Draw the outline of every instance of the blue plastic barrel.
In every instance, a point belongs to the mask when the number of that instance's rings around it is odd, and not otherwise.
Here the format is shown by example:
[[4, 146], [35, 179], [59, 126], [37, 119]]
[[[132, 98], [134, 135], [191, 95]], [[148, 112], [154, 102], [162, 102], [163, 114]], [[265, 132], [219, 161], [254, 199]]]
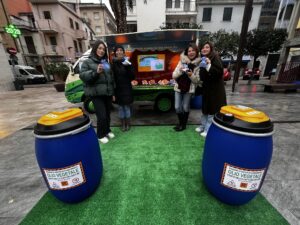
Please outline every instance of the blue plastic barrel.
[[[225, 203], [233, 205], [241, 205], [246, 203], [253, 199], [259, 191], [262, 185], [270, 163], [272, 155], [272, 141], [273, 125], [267, 116], [261, 112], [247, 107], [239, 106], [225, 106], [214, 116], [213, 123], [209, 129], [206, 139], [202, 163], [202, 171], [204, 183], [210, 192], [218, 199]], [[238, 112], [239, 108], [245, 111], [244, 113]], [[257, 117], [250, 117], [253, 115]]]
[[45, 181], [50, 192], [58, 199], [64, 202], [71, 203], [79, 202], [90, 196], [97, 188], [100, 182], [102, 175], [102, 161], [98, 139], [88, 116], [82, 113], [81, 109], [72, 109], [64, 112], [53, 112], [46, 115], [40, 119], [34, 129], [35, 137], [35, 149], [37, 161]]
[[202, 95], [198, 95], [200, 96], [193, 96], [191, 99], [191, 108], [194, 109], [201, 109], [202, 107]]

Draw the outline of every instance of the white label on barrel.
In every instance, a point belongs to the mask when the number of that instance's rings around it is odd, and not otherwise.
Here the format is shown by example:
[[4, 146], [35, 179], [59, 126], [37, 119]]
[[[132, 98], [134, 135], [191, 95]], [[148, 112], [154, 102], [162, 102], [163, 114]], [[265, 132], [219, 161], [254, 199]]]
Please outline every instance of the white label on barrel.
[[261, 169], [249, 169], [237, 167], [226, 163], [225, 162], [224, 166], [221, 184], [229, 188], [236, 190], [248, 192], [253, 192], [259, 190], [262, 181], [264, 176], [265, 168]]
[[50, 189], [55, 190], [63, 190], [73, 188], [78, 186], [81, 185], [86, 182], [86, 181], [82, 165], [82, 163], [80, 162], [73, 165], [68, 166], [63, 168], [53, 169], [44, 168], [42, 169], [44, 173]]

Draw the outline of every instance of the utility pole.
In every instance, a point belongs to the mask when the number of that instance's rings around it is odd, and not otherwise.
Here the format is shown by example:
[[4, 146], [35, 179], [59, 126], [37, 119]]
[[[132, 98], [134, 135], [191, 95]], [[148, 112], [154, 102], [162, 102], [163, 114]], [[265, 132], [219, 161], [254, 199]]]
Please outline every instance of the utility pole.
[[239, 44], [239, 46], [237, 58], [236, 68], [232, 85], [232, 92], [234, 92], [235, 88], [235, 83], [238, 83], [239, 75], [242, 62], [243, 52], [244, 46], [245, 48], [247, 34], [248, 28], [252, 13], [252, 10], [253, 0], [246, 0], [244, 11], [243, 19], [240, 37]]

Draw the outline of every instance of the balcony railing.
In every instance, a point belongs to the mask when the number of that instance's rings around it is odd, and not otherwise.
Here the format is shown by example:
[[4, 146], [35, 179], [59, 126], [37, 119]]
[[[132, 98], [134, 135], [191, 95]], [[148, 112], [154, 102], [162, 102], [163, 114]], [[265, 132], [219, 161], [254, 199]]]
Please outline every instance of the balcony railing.
[[75, 35], [76, 39], [81, 40], [87, 40], [88, 38], [88, 36], [86, 32], [82, 30], [75, 30]]
[[11, 16], [11, 18], [10, 16], [12, 24], [16, 25], [16, 27], [20, 28], [18, 29], [23, 29], [36, 30], [36, 28], [33, 23], [31, 23], [27, 21], [15, 18], [15, 17]]
[[61, 56], [65, 55], [63, 53], [63, 48], [59, 46], [55, 45], [46, 45], [45, 48], [45, 54], [48, 55], [56, 55]]
[[[181, 0], [180, 3], [179, 7], [175, 7], [175, 1], [172, 1], [172, 5], [171, 3], [166, 9], [166, 13], [169, 14], [187, 13], [197, 13], [196, 6], [196, 1], [194, 0], [189, 1]], [[173, 7], [170, 7], [171, 6]]]
[[38, 20], [38, 26], [41, 31], [48, 33], [56, 33], [60, 32], [59, 26], [55, 21], [48, 19], [42, 19]]
[[292, 83], [295, 81], [299, 81], [300, 79], [300, 62], [289, 62], [287, 63], [283, 63], [280, 70], [277, 80], [277, 82], [284, 83]]

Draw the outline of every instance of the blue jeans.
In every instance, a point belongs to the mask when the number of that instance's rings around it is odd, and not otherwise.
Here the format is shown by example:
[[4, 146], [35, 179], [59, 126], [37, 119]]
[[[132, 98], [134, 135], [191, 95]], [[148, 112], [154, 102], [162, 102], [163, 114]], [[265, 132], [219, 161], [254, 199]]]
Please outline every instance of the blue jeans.
[[175, 107], [176, 113], [190, 112], [190, 102], [192, 94], [190, 93], [182, 93], [175, 91]]
[[200, 127], [203, 131], [207, 133], [212, 123], [212, 118], [213, 120], [214, 115], [211, 115], [203, 114], [201, 118], [201, 122]]
[[121, 119], [130, 118], [131, 116], [130, 105], [119, 105], [119, 118]]

